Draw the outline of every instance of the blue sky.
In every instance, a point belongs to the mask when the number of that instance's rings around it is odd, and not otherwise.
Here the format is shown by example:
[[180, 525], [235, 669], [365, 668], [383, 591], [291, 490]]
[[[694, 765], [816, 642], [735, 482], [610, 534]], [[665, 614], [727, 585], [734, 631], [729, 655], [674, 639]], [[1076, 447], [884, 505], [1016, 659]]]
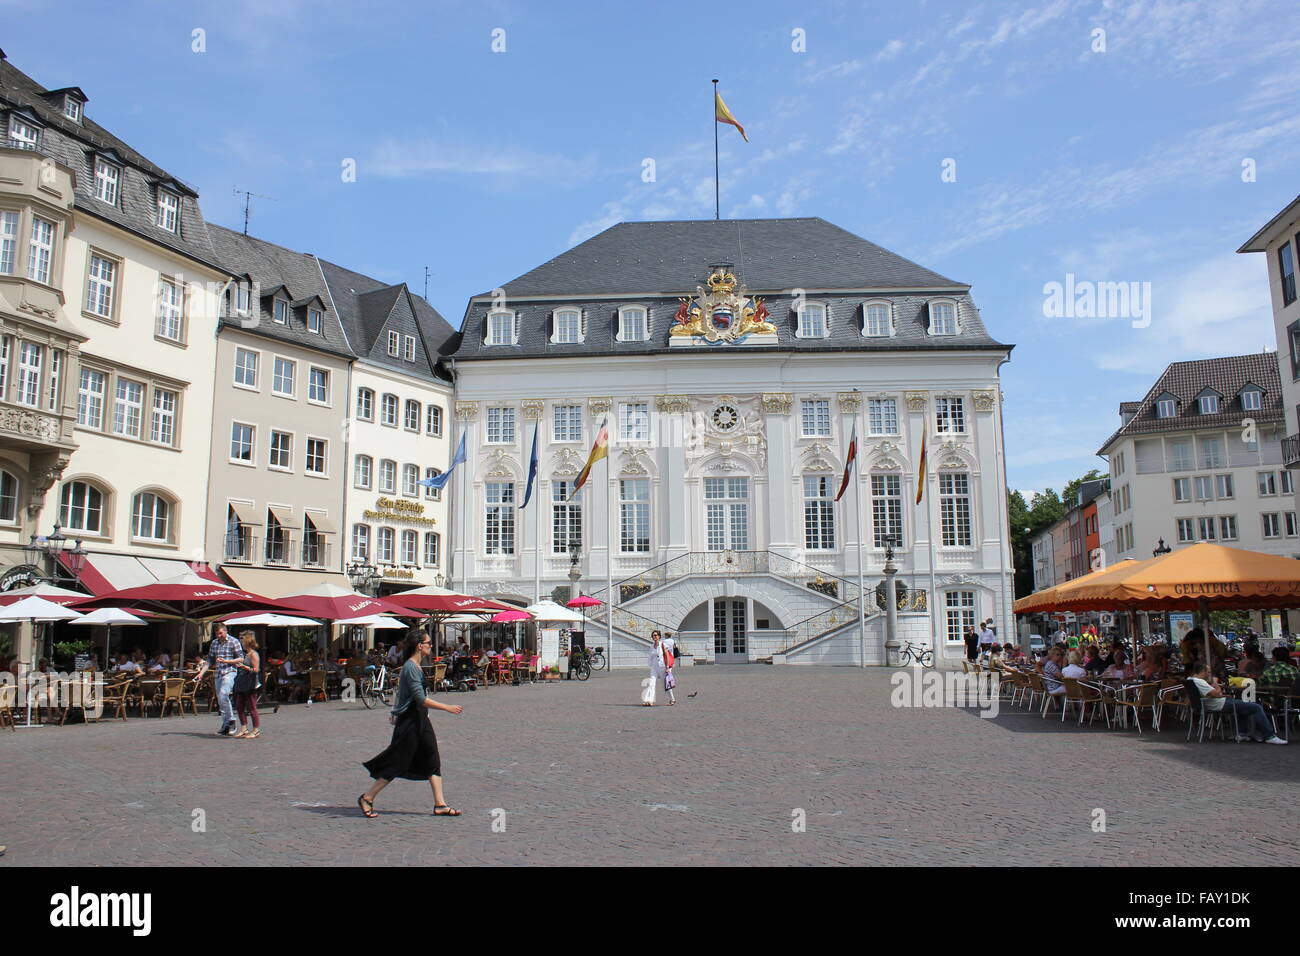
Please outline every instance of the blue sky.
[[[619, 220], [705, 218], [713, 216], [711, 77], [751, 137], [721, 127], [723, 217], [820, 216], [971, 286], [987, 326], [1016, 349], [1004, 373], [1010, 484], [1023, 490], [1057, 486], [1100, 462], [1092, 454], [1117, 423], [1118, 402], [1142, 397], [1168, 361], [1274, 349], [1263, 256], [1237, 256], [1234, 249], [1300, 191], [1300, 20], [1290, 4], [1261, 2], [820, 3], [377, 2], [285, 0], [121, 3], [105, 18], [99, 1], [0, 0], [1, 44], [13, 63], [48, 87], [79, 85], [91, 97], [86, 113], [200, 191], [207, 219], [240, 229], [243, 188], [275, 199], [254, 201], [251, 233], [420, 290], [430, 267], [429, 300], [456, 326], [469, 295], [497, 286]], [[1043, 286], [1069, 274], [1084, 282], [1151, 282], [1151, 323], [1139, 329], [1127, 318], [1046, 318]], [[342, 182], [341, 163], [356, 160], [357, 182]], [[194, 29], [206, 31], [206, 53], [191, 52]], [[655, 182], [641, 180], [645, 158], [655, 159]], [[945, 159], [955, 160], [956, 181], [941, 181]], [[505, 52], [492, 52], [493, 30], [504, 30]], [[1243, 182], [1242, 162], [1254, 160], [1255, 182]]]

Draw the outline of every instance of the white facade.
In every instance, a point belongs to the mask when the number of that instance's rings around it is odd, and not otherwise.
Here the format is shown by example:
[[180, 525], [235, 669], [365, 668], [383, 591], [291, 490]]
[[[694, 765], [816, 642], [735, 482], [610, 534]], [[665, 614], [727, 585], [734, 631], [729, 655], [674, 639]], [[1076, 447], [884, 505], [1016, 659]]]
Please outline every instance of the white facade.
[[[645, 635], [653, 626], [675, 632], [698, 660], [745, 661], [775, 656], [790, 663], [883, 663], [884, 627], [872, 590], [882, 579], [889, 508], [902, 520], [898, 580], [912, 590], [940, 596], [936, 603], [914, 596], [900, 616], [902, 636], [937, 645], [943, 657], [959, 657], [963, 622], [1010, 621], [1011, 579], [1007, 538], [998, 369], [1005, 352], [757, 354], [735, 348], [704, 357], [667, 354], [549, 360], [481, 360], [457, 364], [457, 417], [468, 436], [469, 461], [452, 486], [457, 490], [456, 587], [528, 603], [569, 585], [568, 543], [556, 528], [556, 483], [572, 483], [582, 468], [602, 419], [609, 419], [610, 452], [581, 493], [581, 591], [605, 599], [612, 581], [617, 605], [612, 639], [597, 609], [588, 643], [611, 643], [615, 665], [641, 665]], [[862, 571], [868, 594], [864, 642], [856, 625], [859, 535], [854, 490], [835, 503], [850, 435], [856, 423], [864, 547]], [[540, 469], [532, 504], [521, 512], [534, 425], [540, 421]], [[963, 403], [962, 431], [938, 433], [934, 406], [939, 398]], [[923, 509], [914, 505], [922, 432], [927, 426], [928, 470]], [[563, 411], [557, 438], [557, 407], [578, 409], [581, 433], [564, 431], [570, 412]], [[944, 544], [940, 497], [957, 517]], [[815, 516], [824, 509], [832, 514], [829, 525]], [[512, 528], [503, 544], [502, 521]]]
[[447, 500], [453, 489], [434, 490], [413, 484], [447, 469], [452, 409], [451, 387], [358, 360], [352, 367], [348, 430], [345, 519], [347, 560], [375, 565], [385, 585], [420, 586], [438, 583], [439, 575], [445, 575], [450, 541]]

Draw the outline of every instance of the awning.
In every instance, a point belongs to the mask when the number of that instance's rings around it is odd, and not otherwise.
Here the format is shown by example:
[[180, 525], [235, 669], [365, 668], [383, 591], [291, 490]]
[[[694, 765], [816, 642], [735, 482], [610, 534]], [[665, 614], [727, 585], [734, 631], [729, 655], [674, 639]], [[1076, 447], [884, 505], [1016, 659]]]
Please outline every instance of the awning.
[[[116, 590], [144, 586], [191, 572], [216, 583], [224, 583], [206, 564], [181, 560], [103, 553], [92, 553], [87, 555], [79, 577], [81, 584], [95, 596], [100, 596]], [[64, 554], [59, 556], [60, 563], [70, 572], [69, 558]]]
[[263, 524], [263, 521], [259, 511], [253, 506], [242, 502], [230, 502], [230, 507], [234, 512], [236, 516], [242, 524], [259, 526]]
[[305, 512], [305, 517], [310, 522], [317, 532], [324, 534], [337, 534], [337, 529], [330, 519], [324, 515], [317, 513], [309, 512]]
[[299, 527], [294, 522], [293, 510], [282, 506], [270, 505], [268, 509], [282, 528], [293, 529]]
[[221, 569], [236, 585], [244, 590], [275, 599], [301, 593], [322, 583], [332, 583], [349, 590], [353, 587], [346, 575], [331, 572], [288, 570], [276, 570], [227, 565], [223, 565]]

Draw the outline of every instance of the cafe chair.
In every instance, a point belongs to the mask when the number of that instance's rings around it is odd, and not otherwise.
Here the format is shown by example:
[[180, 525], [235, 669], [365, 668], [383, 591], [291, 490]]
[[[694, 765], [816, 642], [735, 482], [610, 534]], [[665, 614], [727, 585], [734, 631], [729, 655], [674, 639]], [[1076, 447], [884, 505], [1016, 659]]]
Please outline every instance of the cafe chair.
[[159, 718], [165, 716], [168, 707], [173, 706], [179, 712], [180, 716], [184, 717], [184, 696], [185, 682], [183, 678], [168, 678], [163, 681], [163, 685], [157, 699], [159, 707]]
[[1283, 683], [1259, 683], [1257, 699], [1265, 708], [1278, 736], [1289, 741], [1289, 728], [1291, 716], [1297, 712], [1291, 705], [1296, 697], [1296, 682], [1287, 682]]
[[193, 679], [184, 680], [181, 702], [180, 712], [183, 717], [185, 706], [189, 706], [194, 716], [198, 716], [197, 705], [197, 696], [201, 686], [201, 682]]
[[17, 684], [0, 684], [0, 729], [7, 724], [12, 731], [16, 732], [16, 725], [14, 713], [17, 695]]
[[[1213, 711], [1205, 709], [1205, 700], [1190, 677], [1182, 683], [1187, 696], [1190, 714], [1188, 733], [1187, 738], [1190, 742], [1193, 727], [1199, 725], [1198, 742], [1203, 742], [1208, 724], [1211, 739], [1213, 739], [1214, 730], [1218, 727], [1222, 739], [1226, 739], [1225, 710]], [[1234, 735], [1239, 735], [1235, 711], [1233, 714]]]
[[327, 682], [327, 675], [325, 671], [321, 670], [311, 670], [308, 674], [308, 699], [314, 701], [324, 701], [328, 699], [326, 694]]
[[1141, 720], [1141, 712], [1145, 710], [1149, 711], [1153, 729], [1158, 731], [1157, 706], [1158, 702], [1157, 693], [1160, 685], [1154, 681], [1134, 686], [1121, 688], [1115, 694], [1114, 704], [1117, 713], [1126, 714], [1130, 709], [1133, 714], [1138, 733], [1142, 735]]

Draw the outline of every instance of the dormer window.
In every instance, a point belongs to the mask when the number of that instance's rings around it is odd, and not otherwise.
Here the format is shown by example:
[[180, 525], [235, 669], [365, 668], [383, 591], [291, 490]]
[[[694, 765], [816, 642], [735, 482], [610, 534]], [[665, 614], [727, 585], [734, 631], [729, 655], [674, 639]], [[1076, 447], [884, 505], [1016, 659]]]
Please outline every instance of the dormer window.
[[40, 131], [38, 127], [21, 118], [16, 113], [10, 113], [9, 117], [8, 130], [9, 145], [15, 148], [33, 150], [38, 150]]
[[96, 198], [111, 205], [117, 205], [121, 168], [101, 158], [96, 158], [95, 163], [94, 192]]
[[551, 342], [558, 344], [578, 344], [583, 340], [582, 329], [581, 312], [576, 309], [561, 309], [555, 311], [553, 315], [553, 332]]
[[82, 104], [80, 100], [72, 94], [65, 95], [64, 106], [64, 116], [74, 122], [80, 123], [82, 115]]
[[485, 344], [489, 346], [512, 345], [517, 341], [515, 313], [508, 311], [498, 311], [487, 314]]
[[641, 307], [626, 307], [619, 310], [619, 331], [618, 340], [624, 342], [641, 342], [648, 340], [648, 331], [647, 310]]
[[863, 335], [869, 337], [885, 337], [892, 336], [893, 332], [891, 306], [888, 302], [869, 302], [864, 305], [864, 316]]
[[157, 214], [156, 223], [158, 227], [175, 234], [178, 228], [179, 218], [180, 196], [168, 190], [159, 188], [157, 195]]
[[273, 311], [273, 320], [278, 324], [287, 325], [289, 316], [290, 304], [287, 300], [276, 297], [274, 300]]
[[930, 335], [956, 335], [958, 332], [957, 305], [951, 301], [938, 301], [929, 303], [930, 317]]
[[806, 303], [797, 312], [797, 338], [825, 338], [828, 330], [827, 315], [825, 305], [816, 303]]
[[415, 361], [416, 353], [416, 341], [414, 336], [406, 335], [403, 340], [403, 356], [406, 361], [411, 362]]
[[400, 354], [400, 334], [395, 331], [389, 331], [387, 337], [387, 355], [395, 357]]
[[1198, 405], [1200, 414], [1205, 415], [1217, 414], [1219, 411], [1219, 395], [1210, 393], [1199, 396]]
[[1156, 402], [1156, 418], [1173, 418], [1176, 414], [1176, 400], [1172, 398], [1162, 398]]
[[1255, 387], [1249, 386], [1240, 393], [1240, 397], [1243, 410], [1250, 411], [1258, 411], [1262, 410], [1262, 391]]
[[307, 310], [307, 331], [316, 334], [320, 334], [322, 329], [322, 312], [318, 309], [309, 307]]

